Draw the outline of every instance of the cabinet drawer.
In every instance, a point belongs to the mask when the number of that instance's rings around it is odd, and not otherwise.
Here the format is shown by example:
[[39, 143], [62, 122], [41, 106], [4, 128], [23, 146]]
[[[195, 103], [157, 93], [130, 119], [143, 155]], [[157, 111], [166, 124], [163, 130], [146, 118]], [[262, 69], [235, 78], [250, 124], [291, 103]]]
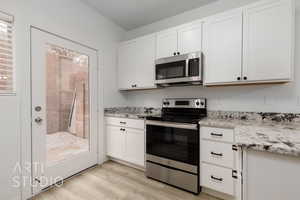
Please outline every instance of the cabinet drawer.
[[200, 145], [200, 151], [201, 155], [200, 157], [201, 161], [208, 162], [208, 163], [220, 165], [225, 167], [234, 168], [234, 158], [235, 153], [232, 149], [232, 145], [227, 143], [213, 142], [214, 141], [201, 140]]
[[123, 118], [107, 117], [105, 119], [105, 123], [108, 125], [113, 125], [117, 126], [128, 127], [138, 129], [144, 129], [144, 120], [133, 119]]
[[234, 141], [234, 133], [233, 129], [218, 128], [210, 127], [201, 127], [200, 131], [201, 137], [201, 138], [205, 139], [209, 139], [217, 141], [228, 142], [233, 143]]
[[231, 195], [231, 196], [235, 196], [236, 185], [236, 181], [232, 176], [232, 170], [229, 169], [208, 164], [201, 163], [200, 171], [201, 169], [200, 178], [200, 184], [201, 186], [209, 188], [216, 191]]

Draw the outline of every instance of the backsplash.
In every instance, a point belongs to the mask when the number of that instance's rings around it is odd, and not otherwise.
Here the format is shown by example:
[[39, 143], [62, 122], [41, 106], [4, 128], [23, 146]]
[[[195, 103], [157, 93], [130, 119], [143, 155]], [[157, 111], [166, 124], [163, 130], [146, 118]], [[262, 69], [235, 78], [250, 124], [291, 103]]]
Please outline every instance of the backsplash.
[[161, 108], [145, 107], [112, 107], [110, 108], [105, 108], [105, 113], [116, 114], [120, 113], [127, 114], [135, 115], [136, 114], [150, 114], [157, 115], [161, 113]]
[[224, 119], [229, 120], [227, 119], [238, 120], [249, 120], [260, 121], [264, 121], [268, 122], [268, 121], [284, 123], [296, 122], [300, 122], [300, 114], [288, 113], [277, 113], [249, 112], [241, 112], [221, 111], [208, 111], [208, 117], [211, 118], [220, 119]]

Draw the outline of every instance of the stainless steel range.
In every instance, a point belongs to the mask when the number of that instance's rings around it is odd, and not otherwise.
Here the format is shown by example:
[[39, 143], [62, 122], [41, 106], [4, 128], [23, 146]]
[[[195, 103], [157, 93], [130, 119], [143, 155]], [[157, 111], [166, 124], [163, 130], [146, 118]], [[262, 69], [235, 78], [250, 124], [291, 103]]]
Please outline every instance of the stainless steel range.
[[153, 179], [166, 183], [185, 190], [197, 194], [200, 192], [199, 183], [199, 151], [200, 147], [199, 140], [199, 127], [198, 123], [201, 118], [206, 117], [207, 113], [206, 104], [206, 99], [164, 99], [162, 107], [162, 115], [158, 117], [147, 117], [146, 124], [146, 176]]

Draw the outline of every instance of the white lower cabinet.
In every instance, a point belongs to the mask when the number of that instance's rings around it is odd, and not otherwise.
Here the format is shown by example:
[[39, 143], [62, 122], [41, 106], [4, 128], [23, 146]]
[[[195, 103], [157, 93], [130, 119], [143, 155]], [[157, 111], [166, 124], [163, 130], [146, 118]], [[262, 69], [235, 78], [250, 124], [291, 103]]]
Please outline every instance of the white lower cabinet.
[[201, 174], [200, 172], [201, 178], [201, 185], [205, 187], [210, 188], [216, 191], [224, 193], [230, 195], [235, 196], [236, 180], [237, 179], [233, 179], [232, 174], [232, 169], [221, 167], [214, 165], [203, 163], [201, 165]]
[[113, 126], [109, 125], [106, 125], [107, 144], [107, 155], [117, 158], [123, 158], [124, 154], [125, 146], [125, 137], [123, 136], [123, 132], [120, 127]]
[[142, 130], [127, 128], [125, 134], [125, 160], [132, 163], [136, 164], [140, 166], [144, 166], [144, 161], [145, 163], [144, 156], [144, 146], [145, 148], [144, 141], [144, 130]]
[[209, 127], [201, 126], [200, 129], [200, 184], [203, 188], [208, 189], [208, 193], [226, 200], [241, 200], [242, 189], [241, 162], [241, 151], [235, 146], [234, 131], [233, 129], [227, 129], [215, 127]]
[[243, 160], [244, 165], [243, 170], [244, 190], [244, 196], [243, 200], [295, 200], [300, 198], [300, 182], [299, 184], [300, 176], [299, 170], [300, 168], [300, 161], [299, 157], [295, 157], [284, 155], [275, 154], [266, 152], [260, 152], [256, 151], [246, 150], [243, 154]]
[[144, 167], [145, 157], [144, 159], [145, 142], [144, 120], [127, 119], [123, 118], [118, 118], [106, 117], [106, 125], [107, 151], [107, 155], [113, 158], [117, 159], [140, 166], [140, 167]]

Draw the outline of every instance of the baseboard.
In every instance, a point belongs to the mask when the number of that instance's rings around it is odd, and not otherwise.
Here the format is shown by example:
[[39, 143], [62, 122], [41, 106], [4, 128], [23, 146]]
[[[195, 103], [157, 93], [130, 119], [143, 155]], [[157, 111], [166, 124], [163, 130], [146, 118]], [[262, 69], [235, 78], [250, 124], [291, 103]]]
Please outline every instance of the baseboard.
[[223, 200], [236, 200], [236, 198], [226, 194], [218, 192], [208, 188], [202, 187], [202, 192], [215, 197], [219, 198]]

